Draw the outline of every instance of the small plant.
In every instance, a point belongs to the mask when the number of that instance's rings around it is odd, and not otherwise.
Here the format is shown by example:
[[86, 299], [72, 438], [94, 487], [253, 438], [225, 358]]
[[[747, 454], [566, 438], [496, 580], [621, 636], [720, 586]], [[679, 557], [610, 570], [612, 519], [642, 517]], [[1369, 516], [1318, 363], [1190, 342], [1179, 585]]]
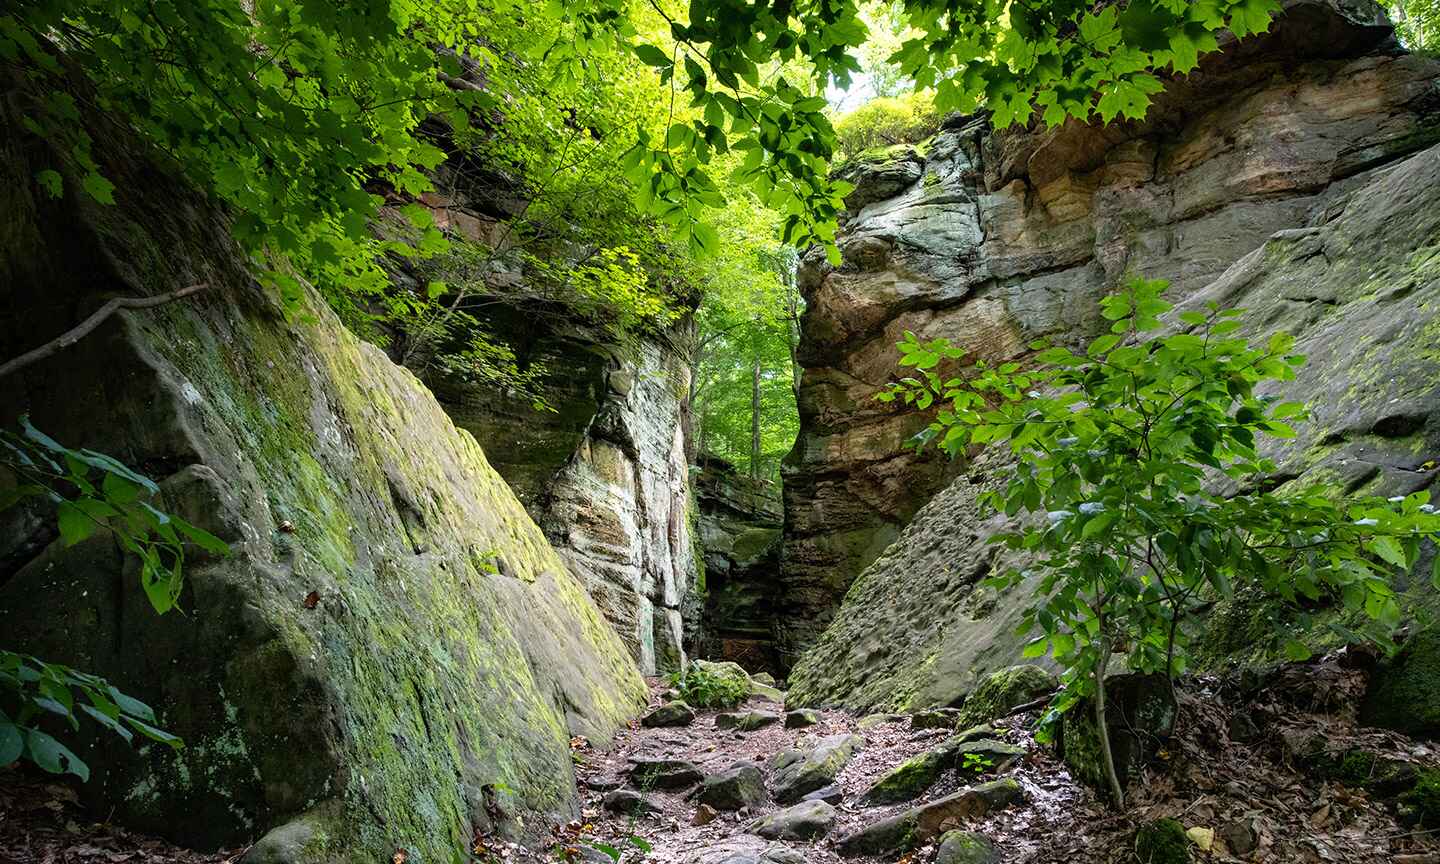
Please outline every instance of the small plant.
[[728, 708], [737, 706], [749, 696], [750, 688], [748, 679], [738, 675], [728, 675], [714, 670], [698, 663], [690, 663], [683, 672], [674, 673], [670, 679], [670, 685], [678, 691], [682, 700], [694, 708]]
[[[1391, 498], [1344, 497], [1325, 487], [1290, 484], [1270, 491], [1278, 467], [1256, 449], [1259, 437], [1290, 438], [1296, 434], [1290, 423], [1306, 419], [1306, 406], [1259, 395], [1260, 385], [1293, 379], [1304, 358], [1292, 353], [1294, 337], [1279, 332], [1258, 348], [1237, 337], [1239, 311], [1209, 307], [1177, 315], [1184, 332], [1141, 336], [1160, 328], [1165, 282], [1136, 279], [1101, 303], [1112, 330], [1091, 342], [1083, 355], [1035, 342], [1037, 368], [975, 362], [955, 377], [942, 378], [935, 370], [943, 360], [961, 361], [966, 353], [942, 340], [921, 343], [912, 332], [899, 345], [903, 364], [918, 371], [877, 397], [940, 410], [917, 444], [935, 440], [953, 457], [977, 445], [1006, 445], [1016, 461], [1002, 487], [983, 494], [982, 505], [1020, 519], [1018, 529], [991, 537], [1029, 566], [1010, 568], [985, 584], [1000, 590], [1037, 585], [1036, 602], [1026, 611], [1021, 632], [1041, 631], [1024, 651], [1026, 658], [1052, 654], [1065, 669], [1063, 687], [1045, 718], [1047, 726], [1083, 698], [1092, 697], [1097, 729], [1107, 729], [1104, 678], [1116, 650], [1136, 671], [1174, 676], [1185, 670], [1192, 618], [1213, 598], [1231, 599], [1237, 590], [1294, 607], [1301, 627], [1280, 636], [1286, 655], [1300, 661], [1311, 654], [1303, 638], [1312, 608], [1334, 603], [1369, 621], [1365, 635], [1383, 643], [1402, 617], [1391, 576], [1414, 568], [1424, 543], [1440, 535], [1440, 520], [1424, 491]], [[1124, 805], [1107, 735], [1099, 735], [1100, 756], [1115, 805]], [[1440, 587], [1439, 558], [1431, 580]]]
[[[33, 498], [55, 508], [60, 542], [69, 547], [104, 529], [122, 549], [140, 558], [140, 584], [153, 607], [160, 615], [174, 608], [182, 590], [187, 542], [217, 554], [225, 554], [229, 547], [216, 537], [151, 505], [147, 499], [159, 492], [157, 484], [103, 453], [67, 448], [35, 428], [27, 417], [20, 418], [21, 432], [0, 431], [0, 464], [12, 477], [15, 483], [0, 494], [0, 511]], [[0, 691], [13, 714], [0, 708], [0, 766], [23, 758], [51, 773], [71, 773], [88, 780], [89, 767], [61, 742], [36, 726], [47, 714], [61, 717], [77, 732], [82, 713], [131, 743], [135, 733], [178, 749], [182, 740], [154, 726], [157, 717], [148, 705], [125, 694], [100, 677], [20, 653], [0, 649]]]
[[965, 754], [961, 767], [962, 771], [971, 772], [978, 775], [984, 773], [994, 765], [994, 761], [978, 753], [970, 752]]

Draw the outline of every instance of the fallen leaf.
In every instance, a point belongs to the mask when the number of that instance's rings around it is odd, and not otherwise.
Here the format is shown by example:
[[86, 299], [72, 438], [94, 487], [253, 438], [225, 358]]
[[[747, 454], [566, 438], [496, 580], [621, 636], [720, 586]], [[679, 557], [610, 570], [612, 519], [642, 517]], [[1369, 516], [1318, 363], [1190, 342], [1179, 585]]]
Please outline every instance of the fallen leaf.
[[320, 601], [322, 595], [317, 591], [313, 590], [305, 596], [302, 605], [307, 609], [315, 609]]
[[1214, 837], [1215, 833], [1213, 829], [1198, 826], [1189, 828], [1186, 832], [1188, 839], [1203, 851], [1209, 852], [1213, 845]]

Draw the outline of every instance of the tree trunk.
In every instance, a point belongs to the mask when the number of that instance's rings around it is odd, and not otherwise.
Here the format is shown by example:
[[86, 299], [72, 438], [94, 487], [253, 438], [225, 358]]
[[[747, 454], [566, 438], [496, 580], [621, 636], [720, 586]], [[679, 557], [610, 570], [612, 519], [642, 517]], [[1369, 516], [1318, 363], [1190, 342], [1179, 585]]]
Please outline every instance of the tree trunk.
[[1118, 811], [1124, 808], [1124, 790], [1116, 772], [1106, 718], [1106, 695], [1104, 679], [1110, 656], [1110, 643], [1108, 637], [1102, 637], [1100, 645], [1100, 654], [1095, 671], [1095, 717], [1104, 772], [1110, 789], [1114, 806]]
[[750, 475], [753, 480], [758, 480], [760, 476], [761, 442], [760, 425], [761, 399], [761, 363], [757, 353], [754, 359], [752, 367], [751, 420], [751, 458]]

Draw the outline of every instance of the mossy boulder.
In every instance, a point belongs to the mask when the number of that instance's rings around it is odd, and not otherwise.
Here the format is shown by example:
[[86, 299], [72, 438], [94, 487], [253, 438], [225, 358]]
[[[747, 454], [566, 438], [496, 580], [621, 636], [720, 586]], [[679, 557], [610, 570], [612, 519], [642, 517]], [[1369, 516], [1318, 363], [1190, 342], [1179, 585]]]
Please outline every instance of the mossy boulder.
[[[180, 613], [156, 617], [110, 540], [99, 536], [69, 549], [12, 533], [0, 541], [12, 566], [0, 591], [6, 646], [100, 674], [159, 709], [159, 724], [187, 741], [179, 751], [87, 737], [76, 744], [93, 773], [80, 794], [117, 821], [199, 847], [239, 846], [289, 823], [270, 843], [311, 837], [299, 845], [306, 861], [388, 860], [399, 847], [413, 860], [446, 861], [479, 831], [535, 830], [577, 811], [569, 737], [605, 741], [644, 706], [645, 687], [632, 660], [593, 602], [468, 433], [458, 429], [416, 377], [346, 330], [316, 293], [301, 284], [285, 309], [277, 292], [261, 286], [228, 232], [228, 218], [97, 113], [87, 117], [101, 171], [116, 184], [114, 207], [77, 195], [36, 197], [33, 176], [71, 161], [27, 133], [8, 102], [0, 108], [0, 202], [5, 210], [2, 344], [8, 357], [72, 326], [112, 296], [145, 297], [204, 281], [209, 288], [186, 301], [117, 314], [81, 343], [8, 379], [0, 395], [0, 420], [9, 426], [22, 410], [58, 441], [115, 455], [161, 482], [161, 506], [229, 542], [229, 556], [190, 555]], [[70, 174], [65, 188], [80, 189], [82, 174]]]
[[959, 711], [956, 723], [958, 729], [990, 722], [1002, 717], [1014, 708], [1032, 701], [1054, 691], [1058, 686], [1058, 680], [1050, 671], [1031, 664], [1022, 664], [995, 672], [986, 677], [965, 700]]
[[1014, 778], [1003, 778], [972, 786], [936, 800], [875, 822], [840, 839], [835, 847], [842, 856], [900, 856], [971, 820], [978, 819], [993, 811], [1011, 806], [1023, 799], [1023, 790]]
[[763, 838], [775, 840], [811, 840], [827, 834], [836, 821], [836, 809], [831, 805], [819, 799], [800, 802], [762, 817], [749, 825], [749, 831]]
[[956, 736], [931, 749], [906, 760], [877, 779], [863, 796], [862, 803], [872, 806], [910, 800], [920, 796], [938, 781], [945, 771], [958, 768], [971, 777], [1004, 771], [1026, 752], [1025, 748], [990, 739], [967, 740]]
[[781, 804], [791, 804], [811, 792], [831, 784], [863, 743], [858, 736], [841, 734], [814, 739], [806, 749], [795, 748], [779, 754], [774, 760], [772, 782], [773, 797]]
[[1384, 662], [1374, 671], [1359, 718], [1366, 724], [1395, 730], [1416, 737], [1440, 740], [1440, 628], [1431, 627], [1420, 631], [1411, 636], [1396, 656]]
[[997, 851], [994, 846], [984, 835], [972, 831], [954, 830], [946, 833], [941, 837], [933, 864], [994, 864], [999, 860]]
[[1421, 772], [1418, 776], [1415, 785], [1400, 796], [1400, 803], [1413, 810], [1415, 821], [1427, 830], [1440, 830], [1440, 770], [1429, 769]]
[[[1175, 723], [1176, 711], [1168, 679], [1164, 675], [1116, 674], [1106, 677], [1107, 710], [1106, 719], [1116, 772], [1122, 785], [1128, 783], [1169, 738]], [[1083, 699], [1063, 715], [1061, 735], [1061, 755], [1076, 777], [1097, 789], [1107, 789], [1093, 702], [1089, 699]]]
[[951, 708], [942, 708], [913, 713], [910, 718], [910, 726], [912, 730], [941, 729], [955, 729], [957, 725], [960, 715], [959, 709]]
[[1147, 824], [1137, 829], [1135, 840], [1135, 855], [1142, 864], [1187, 864], [1190, 860], [1189, 848], [1191, 844], [1183, 824], [1174, 819], [1164, 818]]
[[818, 711], [811, 709], [796, 709], [786, 713], [784, 726], [788, 729], [805, 728], [819, 724], [822, 718]]
[[747, 807], [756, 807], [764, 803], [767, 798], [763, 774], [759, 766], [751, 762], [741, 761], [734, 764], [720, 772], [706, 777], [700, 792], [699, 801], [720, 811], [741, 809]]
[[780, 722], [781, 716], [775, 712], [752, 710], [743, 712], [721, 713], [716, 715], [714, 719], [715, 729], [731, 729], [743, 732], [754, 731]]

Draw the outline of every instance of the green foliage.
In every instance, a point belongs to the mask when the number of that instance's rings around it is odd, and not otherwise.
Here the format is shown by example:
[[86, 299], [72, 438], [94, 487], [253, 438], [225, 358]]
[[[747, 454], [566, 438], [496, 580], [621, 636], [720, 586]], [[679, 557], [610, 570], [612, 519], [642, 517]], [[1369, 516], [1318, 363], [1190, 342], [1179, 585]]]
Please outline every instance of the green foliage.
[[[855, 0], [810, 4], [694, 0], [683, 13], [674, 2], [635, 5], [625, 0], [532, 4], [503, 0], [382, 0], [330, 3], [265, 0], [248, 6], [228, 0], [35, 0], [0, 14], [0, 58], [27, 78], [28, 126], [55, 143], [81, 176], [80, 191], [102, 205], [114, 202], [115, 186], [95, 159], [83, 115], [104, 110], [174, 157], [174, 165], [234, 209], [236, 236], [262, 264], [267, 280], [296, 308], [302, 275], [352, 311], [398, 302], [381, 263], [384, 257], [422, 258], [444, 250], [448, 241], [424, 207], [401, 207], [416, 229], [414, 240], [379, 239], [370, 230], [386, 201], [404, 203], [433, 188], [432, 172], [453, 153], [475, 153], [486, 163], [555, 193], [525, 223], [541, 227], [561, 212], [597, 230], [613, 203], [633, 193], [646, 216], [667, 227], [694, 256], [718, 255], [725, 248], [708, 216], [742, 188], [780, 215], [785, 242], [825, 245], [834, 261], [836, 220], [849, 184], [828, 178], [837, 143], [823, 93], [859, 74], [869, 29]], [[1099, 7], [1071, 0], [1026, 4], [989, 0], [961, 6], [905, 0], [865, 15], [889, 38], [905, 37], [888, 60], [887, 93], [901, 77], [934, 94], [939, 112], [987, 106], [1001, 128], [1041, 114], [1046, 122], [1142, 117], [1163, 72], [1188, 73], [1225, 28], [1242, 37], [1266, 29], [1278, 0], [1130, 0]], [[64, 194], [62, 173], [47, 167], [35, 179], [47, 195]], [[590, 190], [582, 203], [562, 193], [566, 186]], [[69, 86], [70, 69], [85, 77], [84, 93]]]
[[[207, 532], [155, 508], [147, 499], [159, 492], [158, 485], [109, 456], [91, 450], [66, 448], [34, 427], [27, 417], [20, 417], [21, 432], [0, 431], [0, 464], [14, 481], [0, 496], [0, 509], [7, 509], [30, 499], [54, 507], [61, 543], [71, 547], [101, 530], [140, 561], [140, 583], [157, 614], [173, 609], [182, 589], [187, 543], [214, 554], [227, 554], [227, 545]], [[0, 766], [24, 758], [52, 773], [68, 772], [88, 780], [88, 767], [73, 752], [35, 724], [46, 715], [60, 716], [76, 731], [81, 713], [130, 742], [136, 733], [178, 748], [181, 740], [155, 727], [155, 714], [146, 704], [126, 695], [97, 676], [0, 649], [0, 688], [15, 714], [0, 709]], [[85, 697], [85, 703], [76, 699], [75, 690]]]
[[1415, 808], [1420, 818], [1421, 826], [1431, 830], [1440, 828], [1440, 770], [1428, 769], [1421, 771], [1414, 786], [1400, 797], [1403, 802]]
[[1440, 50], [1440, 0], [1400, 0], [1390, 4], [1390, 15], [1395, 24], [1397, 34], [1404, 45], [1412, 51], [1433, 54]]
[[964, 756], [962, 763], [960, 767], [963, 772], [972, 772], [976, 774], [982, 774], [994, 765], [994, 760], [986, 757], [978, 753], [970, 752], [966, 752]]
[[837, 151], [840, 159], [852, 158], [870, 149], [904, 143], [918, 143], [938, 132], [941, 117], [935, 109], [932, 94], [922, 91], [891, 98], [881, 97], [870, 101], [841, 117], [836, 121]]
[[[1007, 445], [1016, 463], [1003, 487], [983, 495], [986, 506], [1011, 516], [1026, 514], [1021, 528], [992, 538], [1035, 563], [1026, 572], [1014, 567], [987, 583], [999, 589], [1016, 589], [1032, 575], [1039, 577], [1037, 601], [1025, 614], [1022, 631], [1041, 631], [1024, 652], [1030, 658], [1050, 652], [1067, 671], [1048, 720], [1096, 691], [1114, 649], [1124, 649], [1131, 669], [1175, 675], [1185, 669], [1191, 619], [1212, 597], [1230, 598], [1241, 589], [1295, 606], [1303, 623], [1308, 609], [1334, 603], [1369, 620], [1366, 635], [1383, 641], [1402, 618], [1390, 577], [1415, 567], [1423, 545], [1440, 534], [1440, 520], [1424, 491], [1389, 499], [1340, 497], [1324, 487], [1288, 485], [1266, 492], [1277, 465], [1256, 450], [1260, 437], [1290, 438], [1307, 414], [1304, 405], [1261, 395], [1267, 383], [1291, 380], [1304, 359], [1292, 353], [1293, 337], [1279, 332], [1257, 347], [1236, 336], [1241, 312], [1214, 307], [1177, 315], [1184, 332], [1152, 335], [1171, 306], [1160, 298], [1164, 282], [1136, 280], [1101, 303], [1112, 330], [1091, 342], [1084, 354], [1035, 344], [1037, 368], [976, 362], [951, 378], [936, 372], [943, 360], [962, 361], [966, 352], [941, 340], [923, 343], [907, 332], [900, 361], [918, 372], [879, 395], [921, 407], [942, 406], [924, 436], [955, 456], [975, 445]], [[1281, 636], [1292, 659], [1309, 657], [1301, 629]]]
[[750, 695], [750, 685], [748, 679], [738, 675], [728, 675], [700, 664], [692, 663], [682, 672], [673, 673], [668, 683], [679, 692], [681, 700], [690, 705], [699, 708], [729, 708], [737, 706]]

